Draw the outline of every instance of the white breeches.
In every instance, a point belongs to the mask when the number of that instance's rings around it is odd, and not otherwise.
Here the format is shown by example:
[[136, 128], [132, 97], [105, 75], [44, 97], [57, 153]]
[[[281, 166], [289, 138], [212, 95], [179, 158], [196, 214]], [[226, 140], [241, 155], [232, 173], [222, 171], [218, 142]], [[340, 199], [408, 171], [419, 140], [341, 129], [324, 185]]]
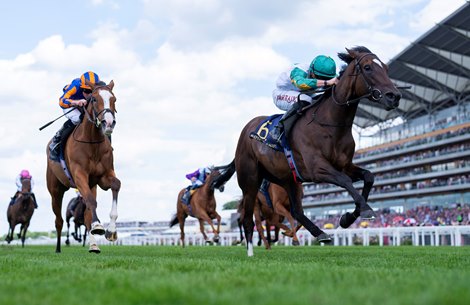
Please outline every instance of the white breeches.
[[289, 90], [284, 90], [277, 88], [273, 90], [273, 95], [272, 93], [274, 103], [278, 108], [285, 111], [289, 110], [292, 106], [292, 105], [298, 101], [298, 97], [300, 93], [300, 99], [307, 102], [311, 103], [312, 99], [309, 95], [303, 94], [297, 91]]
[[[80, 115], [81, 117], [81, 113], [76, 107], [75, 109], [65, 115], [67, 118], [71, 120], [74, 125], [78, 125], [81, 121]], [[68, 109], [63, 109], [63, 111], [64, 113], [70, 110], [70, 108], [66, 108]]]

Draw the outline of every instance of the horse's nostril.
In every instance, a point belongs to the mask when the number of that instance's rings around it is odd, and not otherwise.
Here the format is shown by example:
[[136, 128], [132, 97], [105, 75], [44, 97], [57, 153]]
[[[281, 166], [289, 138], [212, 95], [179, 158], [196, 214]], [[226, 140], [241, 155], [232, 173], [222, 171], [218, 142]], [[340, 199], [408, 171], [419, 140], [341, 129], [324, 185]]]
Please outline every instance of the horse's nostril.
[[401, 94], [400, 93], [396, 94], [392, 92], [387, 92], [385, 95], [388, 101], [396, 103], [398, 103], [401, 98]]

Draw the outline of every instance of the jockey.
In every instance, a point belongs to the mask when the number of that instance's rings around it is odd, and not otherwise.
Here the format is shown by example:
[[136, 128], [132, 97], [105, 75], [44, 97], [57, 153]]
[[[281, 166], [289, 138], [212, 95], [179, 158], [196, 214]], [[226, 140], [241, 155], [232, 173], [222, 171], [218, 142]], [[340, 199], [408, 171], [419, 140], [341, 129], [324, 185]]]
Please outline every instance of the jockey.
[[202, 167], [193, 172], [186, 175], [186, 178], [190, 180], [192, 184], [190, 187], [191, 191], [197, 188], [202, 186], [205, 182], [207, 176], [211, 173], [211, 169], [208, 167]]
[[[59, 131], [55, 134], [49, 147], [50, 151], [50, 159], [57, 162], [59, 161], [60, 148], [61, 144], [65, 142], [74, 129], [81, 121], [82, 113], [78, 108], [86, 105], [89, 98], [90, 98], [92, 91], [90, 86], [85, 83], [87, 81], [93, 84], [101, 84], [100, 77], [95, 73], [90, 71], [81, 75], [81, 77], [75, 79], [68, 85], [63, 88], [63, 93], [59, 100], [59, 106], [63, 109], [64, 113], [69, 112], [65, 115], [68, 119]], [[74, 110], [70, 111], [71, 106], [75, 108]]]
[[72, 213], [73, 214], [79, 200], [82, 197], [78, 189], [75, 189], [76, 195], [76, 196], [72, 202], [71, 206], [70, 204], [70, 209]]
[[310, 66], [300, 64], [296, 64], [287, 71], [280, 74], [276, 82], [276, 89], [273, 90], [273, 100], [275, 105], [280, 109], [286, 111], [279, 123], [271, 132], [271, 136], [279, 140], [283, 128], [286, 138], [290, 130], [289, 130], [295, 120], [290, 120], [285, 127], [285, 121], [303, 107], [312, 103], [312, 96], [306, 93], [306, 91], [311, 91], [321, 87], [325, 87], [335, 85], [338, 80], [336, 77], [336, 66], [335, 62], [331, 57], [323, 55], [319, 55], [312, 60]]
[[191, 185], [187, 187], [182, 199], [184, 203], [185, 202], [189, 204], [189, 200], [192, 194], [196, 189], [200, 187], [205, 183], [207, 176], [211, 173], [211, 169], [208, 167], [203, 167], [198, 169], [194, 172], [187, 174], [185, 177], [191, 181]]
[[15, 202], [17, 198], [18, 194], [20, 194], [22, 190], [22, 180], [25, 179], [30, 179], [31, 183], [31, 195], [33, 199], [36, 208], [38, 207], [36, 199], [34, 193], [32, 192], [34, 185], [34, 181], [28, 170], [25, 169], [20, 172], [16, 178], [16, 182], [17, 190], [11, 200], [9, 205], [13, 205]]

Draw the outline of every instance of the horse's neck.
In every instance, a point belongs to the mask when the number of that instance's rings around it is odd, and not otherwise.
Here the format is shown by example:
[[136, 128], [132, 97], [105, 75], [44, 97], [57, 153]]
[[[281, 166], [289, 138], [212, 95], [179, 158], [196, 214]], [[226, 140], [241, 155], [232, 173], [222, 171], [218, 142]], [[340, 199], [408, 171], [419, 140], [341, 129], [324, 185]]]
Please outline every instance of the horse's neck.
[[105, 137], [97, 127], [85, 117], [84, 118], [79, 126], [76, 131], [78, 136], [81, 141], [84, 141], [95, 142], [103, 140], [104, 138]]

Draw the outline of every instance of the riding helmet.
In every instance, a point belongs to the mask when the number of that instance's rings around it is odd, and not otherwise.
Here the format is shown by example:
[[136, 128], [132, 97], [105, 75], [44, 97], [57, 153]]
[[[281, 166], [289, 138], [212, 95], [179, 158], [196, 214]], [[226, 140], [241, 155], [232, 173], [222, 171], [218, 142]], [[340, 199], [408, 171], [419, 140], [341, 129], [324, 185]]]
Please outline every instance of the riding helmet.
[[316, 77], [320, 79], [330, 79], [335, 77], [336, 75], [336, 63], [331, 57], [323, 55], [318, 55], [320, 56], [315, 57], [311, 63], [310, 65], [309, 72], [315, 74]]
[[99, 76], [95, 73], [91, 71], [88, 71], [81, 75], [80, 80], [80, 87], [84, 89], [91, 89], [90, 87], [86, 85], [86, 81], [87, 79], [90, 83], [95, 84], [99, 82], [100, 82]]

